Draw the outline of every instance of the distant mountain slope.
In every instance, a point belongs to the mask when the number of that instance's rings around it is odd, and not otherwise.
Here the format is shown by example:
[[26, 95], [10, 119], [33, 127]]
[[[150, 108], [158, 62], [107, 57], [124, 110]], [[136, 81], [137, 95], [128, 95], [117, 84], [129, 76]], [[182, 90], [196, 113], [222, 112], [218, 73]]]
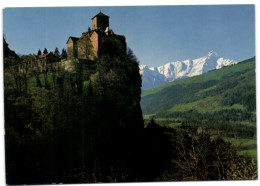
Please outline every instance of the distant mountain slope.
[[255, 86], [255, 58], [251, 58], [251, 59], [217, 70], [212, 71], [201, 75], [178, 81], [164, 84], [158, 86], [144, 91], [142, 95], [141, 106], [142, 106], [143, 114], [151, 114], [166, 117], [173, 117], [175, 113], [186, 112], [194, 110], [200, 113], [212, 112], [220, 112], [226, 109], [244, 110], [251, 113], [255, 112], [256, 103]]
[[207, 72], [211, 70], [223, 68], [221, 67], [226, 66], [233, 64], [236, 64], [237, 62], [233, 60], [227, 59], [225, 59], [219, 56], [216, 52], [212, 51], [210, 51], [207, 55], [197, 59], [191, 60], [190, 59], [182, 61], [171, 62], [159, 67], [153, 67], [149, 68], [149, 67], [145, 65], [141, 65], [140, 68], [140, 72], [142, 75], [142, 89], [145, 89], [150, 88], [163, 83], [170, 82], [190, 77], [202, 74]]

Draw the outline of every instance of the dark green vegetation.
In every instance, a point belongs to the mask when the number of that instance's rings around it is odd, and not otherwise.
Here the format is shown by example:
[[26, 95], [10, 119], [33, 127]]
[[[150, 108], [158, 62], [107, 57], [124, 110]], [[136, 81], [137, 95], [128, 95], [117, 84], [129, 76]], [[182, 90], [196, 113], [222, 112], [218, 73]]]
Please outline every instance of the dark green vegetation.
[[[239, 150], [243, 153], [256, 158], [256, 99], [255, 76], [255, 57], [235, 65], [225, 67], [219, 70], [215, 70], [205, 74], [187, 79], [162, 85], [143, 92], [141, 102], [143, 113], [148, 122], [150, 118], [155, 118], [161, 125], [168, 126], [173, 126], [174, 123], [182, 123], [182, 125], [193, 127], [195, 131], [199, 129], [208, 132], [213, 136], [221, 136], [234, 144], [239, 146]], [[246, 144], [248, 140], [253, 141], [253, 144]]]
[[[141, 82], [138, 64], [131, 52], [121, 51], [120, 55], [114, 56], [107, 49], [107, 45], [116, 47], [121, 50], [117, 41], [109, 40], [104, 42], [101, 56], [94, 61], [89, 61], [88, 67], [89, 71], [83, 74], [81, 65], [75, 62], [75, 69], [72, 73], [63, 70], [51, 71], [40, 74], [36, 72], [18, 72], [16, 66], [20, 59], [14, 60], [5, 57], [6, 66], [4, 83], [5, 88], [6, 167], [7, 184], [36, 183], [85, 182], [103, 181], [108, 182], [117, 178], [110, 174], [118, 174], [118, 172], [110, 173], [112, 169], [117, 169], [119, 165], [128, 168], [132, 163], [130, 158], [137, 156], [135, 148], [138, 137], [143, 128], [143, 122], [140, 104]], [[84, 170], [84, 176], [80, 175]]]
[[[104, 42], [97, 59], [86, 64], [88, 70], [83, 73], [82, 64], [75, 62], [74, 71], [68, 72], [61, 69], [40, 73], [34, 71], [18, 72], [16, 66], [22, 59], [12, 54], [4, 58], [5, 70], [4, 83], [6, 176], [8, 184], [74, 183], [105, 182], [116, 182], [188, 180], [256, 179], [257, 175], [256, 164], [248, 157], [238, 154], [237, 147], [228, 142], [231, 138], [221, 138], [196, 127], [197, 120], [190, 120], [166, 118], [158, 119], [157, 122], [161, 124], [166, 119], [171, 124], [165, 123], [165, 127], [159, 126], [152, 119], [145, 128], [140, 105], [141, 93], [141, 80], [137, 60], [130, 51], [125, 52], [117, 40], [109, 39]], [[252, 145], [251, 141], [243, 142]]]

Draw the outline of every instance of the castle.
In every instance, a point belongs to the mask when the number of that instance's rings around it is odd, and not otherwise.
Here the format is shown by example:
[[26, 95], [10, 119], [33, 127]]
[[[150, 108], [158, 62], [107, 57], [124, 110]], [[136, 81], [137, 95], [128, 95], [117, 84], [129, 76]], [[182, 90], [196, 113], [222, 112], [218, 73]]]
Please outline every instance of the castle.
[[[108, 16], [104, 14], [100, 11], [99, 13], [92, 18], [92, 29], [88, 28], [88, 32], [83, 32], [80, 38], [70, 36], [68, 39], [67, 44], [67, 59], [87, 59], [92, 60], [96, 57], [98, 57], [98, 50], [101, 48], [102, 44], [107, 38], [112, 37], [116, 38], [122, 45], [126, 50], [126, 43], [125, 38], [124, 36], [115, 34], [112, 29], [109, 28], [109, 16]], [[90, 48], [91, 51], [87, 51], [86, 46], [88, 45], [88, 41], [91, 43]]]
[[112, 29], [109, 28], [109, 16], [105, 15], [101, 11], [92, 18], [92, 29], [88, 28], [88, 32], [83, 32], [80, 38], [70, 36], [67, 41], [67, 60], [63, 60], [59, 62], [59, 60], [54, 57], [52, 53], [45, 54], [38, 56], [36, 61], [31, 59], [23, 61], [19, 65], [19, 72], [26, 72], [30, 69], [40, 72], [46, 72], [55, 69], [62, 68], [70, 72], [73, 68], [72, 62], [75, 60], [84, 64], [89, 61], [94, 60], [98, 55], [98, 50], [102, 47], [102, 43], [110, 37], [117, 39], [121, 44], [126, 51], [126, 41], [124, 36], [115, 34]]

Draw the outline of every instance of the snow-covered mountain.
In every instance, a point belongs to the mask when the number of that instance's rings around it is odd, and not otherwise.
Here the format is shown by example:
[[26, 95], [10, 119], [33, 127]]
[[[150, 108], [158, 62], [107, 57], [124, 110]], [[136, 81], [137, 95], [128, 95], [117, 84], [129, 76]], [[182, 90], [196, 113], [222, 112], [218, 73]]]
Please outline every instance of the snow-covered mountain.
[[159, 67], [150, 67], [150, 68], [146, 65], [140, 65], [139, 70], [140, 68], [140, 73], [142, 76], [142, 89], [146, 89], [163, 83], [170, 82], [190, 77], [202, 74], [207, 72], [211, 70], [223, 68], [221, 67], [226, 66], [237, 63], [237, 61], [228, 59], [225, 59], [219, 56], [216, 52], [212, 51], [210, 51], [207, 55], [197, 59], [191, 60], [190, 59], [182, 61], [171, 62]]

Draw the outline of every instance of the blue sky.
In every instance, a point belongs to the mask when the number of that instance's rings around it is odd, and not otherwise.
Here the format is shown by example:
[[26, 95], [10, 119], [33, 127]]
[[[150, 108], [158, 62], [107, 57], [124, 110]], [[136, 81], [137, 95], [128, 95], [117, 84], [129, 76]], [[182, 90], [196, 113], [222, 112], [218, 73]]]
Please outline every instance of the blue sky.
[[8, 8], [3, 11], [3, 31], [10, 48], [20, 54], [37, 53], [38, 49], [43, 50], [45, 48], [52, 52], [57, 46], [61, 52], [61, 48], [66, 48], [66, 43], [69, 36], [79, 37], [81, 33], [86, 31], [89, 25], [91, 28], [91, 18], [99, 12], [99, 8], [106, 14], [110, 16], [110, 27], [116, 34], [126, 35], [127, 44], [134, 52], [141, 64], [145, 64], [151, 66], [158, 66], [173, 61], [197, 58], [206, 55], [210, 50], [214, 50], [221, 56], [239, 61], [255, 56], [255, 30], [254, 5], [218, 5], [200, 6], [196, 5], [194, 6], [145, 6], [117, 7], [74, 7], [52, 8]]

